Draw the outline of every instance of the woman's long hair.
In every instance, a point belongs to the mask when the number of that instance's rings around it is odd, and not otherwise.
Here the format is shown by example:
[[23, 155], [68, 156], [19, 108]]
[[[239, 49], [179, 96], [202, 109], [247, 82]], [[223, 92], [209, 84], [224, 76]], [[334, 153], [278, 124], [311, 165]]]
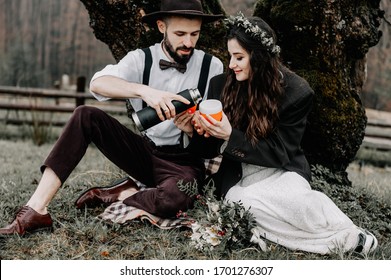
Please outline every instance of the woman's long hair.
[[[282, 67], [278, 55], [274, 54], [269, 51], [258, 41], [254, 39], [241, 27], [234, 26], [228, 31], [227, 40], [236, 39], [242, 48], [243, 48], [250, 54], [250, 64], [251, 68], [248, 81], [237, 81], [234, 73], [231, 69], [227, 69], [227, 80], [222, 95], [222, 101], [225, 112], [233, 127], [244, 131], [247, 138], [254, 146], [260, 138], [268, 136], [274, 129], [278, 120], [278, 116], [279, 102], [284, 92], [282, 82]], [[276, 41], [276, 37], [274, 31], [270, 28], [268, 24], [261, 19], [256, 17], [250, 17], [249, 20], [253, 25], [257, 25]]]

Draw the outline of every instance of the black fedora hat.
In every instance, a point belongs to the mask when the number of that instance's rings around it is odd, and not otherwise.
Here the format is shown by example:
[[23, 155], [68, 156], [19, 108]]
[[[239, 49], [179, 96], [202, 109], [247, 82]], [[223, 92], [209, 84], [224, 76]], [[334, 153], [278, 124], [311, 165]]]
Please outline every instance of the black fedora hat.
[[221, 14], [217, 15], [211, 15], [203, 13], [202, 5], [200, 0], [161, 0], [161, 7], [160, 11], [158, 11], [147, 14], [142, 17], [142, 20], [144, 23], [153, 24], [159, 19], [165, 16], [190, 16], [201, 17], [204, 23], [209, 23], [215, 21], [224, 17], [225, 16]]

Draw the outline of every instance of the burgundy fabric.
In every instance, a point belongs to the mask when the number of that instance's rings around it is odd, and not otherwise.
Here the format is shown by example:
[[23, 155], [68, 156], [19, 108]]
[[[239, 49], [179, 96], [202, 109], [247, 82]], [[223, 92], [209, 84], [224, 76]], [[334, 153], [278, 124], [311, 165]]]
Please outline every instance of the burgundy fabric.
[[183, 184], [196, 180], [201, 185], [204, 177], [204, 164], [202, 160], [184, 151], [177, 146], [171, 146], [157, 147], [146, 138], [134, 133], [117, 120], [98, 108], [87, 106], [80, 106], [74, 112], [56, 143], [42, 166], [41, 171], [47, 166], [53, 170], [63, 183], [68, 177], [83, 157], [90, 143], [94, 143], [99, 150], [112, 162], [135, 179], [146, 185], [148, 189], [137, 193], [123, 201], [128, 205], [133, 206], [162, 217], [172, 217], [180, 210], [184, 211], [192, 206], [193, 198], [189, 197], [177, 188], [178, 181], [183, 180]]

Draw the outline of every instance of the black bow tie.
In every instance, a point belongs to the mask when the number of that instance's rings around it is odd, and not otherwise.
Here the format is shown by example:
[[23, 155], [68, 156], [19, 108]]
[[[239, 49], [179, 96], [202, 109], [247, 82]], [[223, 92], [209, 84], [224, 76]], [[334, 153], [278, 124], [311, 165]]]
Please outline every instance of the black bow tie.
[[172, 67], [178, 70], [179, 72], [184, 73], [185, 73], [186, 69], [187, 69], [186, 65], [183, 65], [175, 62], [171, 62], [161, 59], [160, 59], [159, 63], [160, 69], [164, 70], [169, 68]]

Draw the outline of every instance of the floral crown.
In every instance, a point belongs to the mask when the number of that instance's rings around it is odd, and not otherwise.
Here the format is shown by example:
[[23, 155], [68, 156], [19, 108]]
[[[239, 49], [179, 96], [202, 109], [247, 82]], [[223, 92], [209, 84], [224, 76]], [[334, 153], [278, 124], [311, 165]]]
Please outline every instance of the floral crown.
[[269, 36], [266, 32], [257, 25], [253, 25], [243, 14], [242, 12], [238, 12], [237, 16], [231, 16], [223, 21], [229, 29], [234, 26], [241, 27], [244, 29], [245, 33], [249, 34], [252, 38], [260, 42], [267, 50], [273, 54], [280, 54], [280, 47], [275, 44], [273, 37]]

